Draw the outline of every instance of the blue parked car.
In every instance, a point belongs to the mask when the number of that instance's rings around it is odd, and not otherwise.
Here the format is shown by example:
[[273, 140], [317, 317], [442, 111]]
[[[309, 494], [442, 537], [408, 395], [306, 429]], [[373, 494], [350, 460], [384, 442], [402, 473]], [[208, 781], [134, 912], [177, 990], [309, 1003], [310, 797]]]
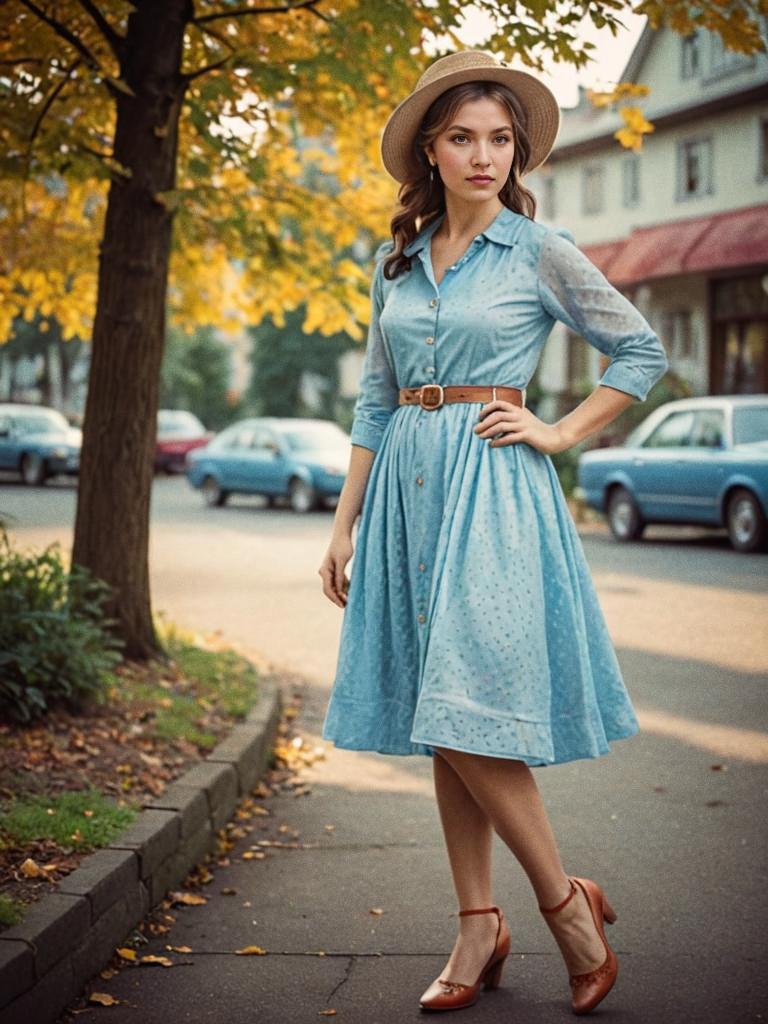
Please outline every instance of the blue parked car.
[[585, 451], [579, 456], [577, 495], [589, 506], [605, 513], [613, 536], [621, 542], [640, 538], [647, 523], [674, 523], [727, 527], [732, 546], [743, 553], [765, 549], [768, 543], [768, 394], [753, 395], [697, 397], [671, 401], [657, 408], [631, 432], [622, 445]]
[[18, 472], [26, 485], [43, 485], [50, 476], [60, 474], [77, 475], [79, 468], [82, 435], [80, 430], [71, 426], [63, 415], [55, 409], [36, 405], [0, 403], [0, 469]]
[[349, 435], [329, 419], [258, 417], [239, 421], [218, 434], [208, 445], [191, 451], [187, 456], [186, 475], [192, 486], [201, 489], [206, 502], [209, 506], [223, 506], [232, 493], [266, 495], [272, 505], [277, 497], [287, 497], [294, 512], [307, 512], [331, 498], [337, 498], [346, 479], [351, 447]]

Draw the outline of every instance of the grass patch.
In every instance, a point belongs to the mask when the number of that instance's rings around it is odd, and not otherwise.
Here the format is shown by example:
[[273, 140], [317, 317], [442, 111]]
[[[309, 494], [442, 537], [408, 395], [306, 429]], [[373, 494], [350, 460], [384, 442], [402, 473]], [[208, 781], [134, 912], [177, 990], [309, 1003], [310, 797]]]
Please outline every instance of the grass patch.
[[213, 649], [199, 646], [193, 635], [161, 622], [157, 626], [160, 639], [173, 663], [143, 678], [132, 677], [122, 696], [130, 700], [136, 700], [152, 708], [152, 719], [145, 724], [145, 734], [169, 741], [183, 740], [192, 743], [204, 752], [213, 748], [220, 740], [221, 718], [243, 720], [259, 698], [259, 672], [251, 662], [231, 648]]
[[23, 916], [25, 908], [8, 896], [0, 892], [0, 927], [10, 927], [20, 922]]
[[128, 806], [118, 806], [93, 787], [83, 791], [64, 792], [55, 796], [36, 795], [16, 800], [5, 810], [1, 827], [3, 841], [7, 844], [23, 845], [34, 841], [48, 839], [65, 849], [75, 848], [82, 851], [88, 851], [107, 845], [136, 818], [138, 811]]

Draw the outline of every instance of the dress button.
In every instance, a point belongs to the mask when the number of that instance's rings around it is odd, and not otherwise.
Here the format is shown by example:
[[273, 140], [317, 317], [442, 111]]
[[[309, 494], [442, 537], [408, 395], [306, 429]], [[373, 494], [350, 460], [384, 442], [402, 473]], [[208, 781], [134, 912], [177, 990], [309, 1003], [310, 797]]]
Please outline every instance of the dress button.
[[432, 298], [429, 303], [430, 307], [435, 308], [438, 304], [438, 299], [436, 298]]
[[421, 572], [425, 571], [426, 567], [424, 563], [420, 563], [418, 568]]
[[416, 483], [421, 486], [422, 485], [424, 481], [422, 476], [418, 476], [416, 479]]
[[430, 336], [425, 339], [426, 344], [433, 344], [434, 342], [434, 337]]
[[418, 618], [419, 623], [423, 624], [426, 620], [424, 615], [423, 614], [419, 614], [417, 618]]
[[425, 372], [431, 375], [435, 373], [435, 368], [432, 366], [428, 366], [426, 367], [425, 368]]

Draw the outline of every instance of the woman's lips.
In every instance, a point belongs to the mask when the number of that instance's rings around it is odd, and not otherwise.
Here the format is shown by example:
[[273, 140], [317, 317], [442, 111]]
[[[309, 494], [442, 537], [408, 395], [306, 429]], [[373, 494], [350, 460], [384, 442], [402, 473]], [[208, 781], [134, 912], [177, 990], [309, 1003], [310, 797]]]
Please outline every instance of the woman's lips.
[[492, 183], [495, 179], [485, 176], [476, 177], [468, 178], [467, 180], [475, 184], [482, 185]]

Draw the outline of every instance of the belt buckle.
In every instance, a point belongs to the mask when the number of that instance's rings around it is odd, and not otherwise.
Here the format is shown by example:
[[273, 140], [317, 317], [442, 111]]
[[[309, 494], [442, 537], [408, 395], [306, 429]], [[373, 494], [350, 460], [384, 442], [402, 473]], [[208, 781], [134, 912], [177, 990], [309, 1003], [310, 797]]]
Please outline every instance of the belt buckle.
[[[444, 393], [443, 386], [438, 384], [427, 384], [421, 386], [419, 394], [419, 403], [423, 409], [430, 410], [439, 408], [444, 402]], [[435, 391], [437, 392], [437, 403], [425, 402], [426, 394]]]

